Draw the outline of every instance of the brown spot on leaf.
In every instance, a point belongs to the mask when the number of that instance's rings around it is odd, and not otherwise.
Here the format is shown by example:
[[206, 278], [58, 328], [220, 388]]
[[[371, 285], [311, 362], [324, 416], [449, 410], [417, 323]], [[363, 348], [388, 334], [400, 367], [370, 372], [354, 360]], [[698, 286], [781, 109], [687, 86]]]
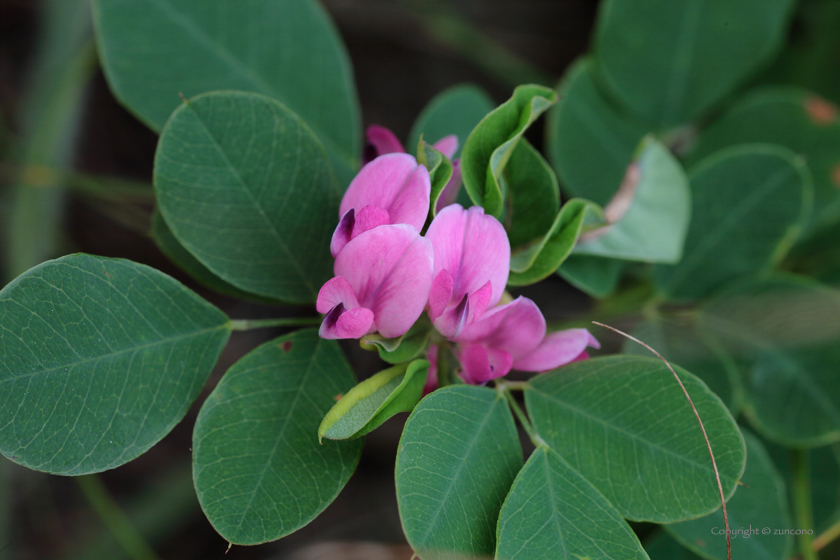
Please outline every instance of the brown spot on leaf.
[[334, 400], [337, 402], [342, 399], [344, 395], [341, 392], [334, 397]]
[[113, 279], [113, 277], [107, 272], [108, 271], [103, 269], [103, 274], [110, 279]]
[[294, 342], [290, 341], [284, 341], [280, 346], [284, 352], [288, 353], [292, 348]]
[[699, 538], [695, 541], [699, 547], [704, 548], [706, 547], [706, 544], [704, 540]]
[[815, 96], [809, 96], [805, 102], [805, 109], [812, 121], [819, 126], [825, 126], [833, 123], [837, 120], [838, 114], [838, 110], [834, 105], [819, 97]]

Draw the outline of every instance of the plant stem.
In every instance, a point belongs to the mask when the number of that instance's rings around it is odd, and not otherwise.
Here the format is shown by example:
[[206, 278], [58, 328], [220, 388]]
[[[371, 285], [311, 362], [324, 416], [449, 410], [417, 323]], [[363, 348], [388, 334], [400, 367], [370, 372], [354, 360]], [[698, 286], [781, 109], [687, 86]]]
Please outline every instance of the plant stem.
[[802, 560], [817, 560], [818, 556], [812, 546], [813, 536], [813, 516], [810, 477], [809, 453], [807, 449], [792, 449], [793, 498], [796, 528], [803, 531], [799, 538], [799, 542]]
[[113, 499], [100, 479], [97, 475], [86, 475], [75, 478], [79, 485], [87, 501], [99, 516], [104, 525], [108, 528], [126, 553], [134, 560], [159, 560], [158, 556], [135, 528]]
[[546, 443], [535, 431], [531, 423], [511, 392], [511, 382], [496, 380], [496, 388], [505, 398], [531, 441], [537, 447], [547, 447]]
[[285, 317], [283, 318], [244, 320], [231, 320], [231, 329], [234, 331], [244, 331], [262, 328], [277, 327], [293, 327], [316, 326], [321, 324], [322, 319], [318, 317]]

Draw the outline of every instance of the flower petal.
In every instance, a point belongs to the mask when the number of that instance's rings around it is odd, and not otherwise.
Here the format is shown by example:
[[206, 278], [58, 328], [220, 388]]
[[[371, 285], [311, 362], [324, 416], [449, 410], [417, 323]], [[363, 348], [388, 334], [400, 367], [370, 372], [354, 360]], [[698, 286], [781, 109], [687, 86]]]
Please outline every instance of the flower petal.
[[459, 336], [455, 337], [456, 341], [462, 343], [482, 343], [488, 347], [506, 351], [512, 355], [513, 359], [517, 360], [527, 355], [540, 345], [545, 336], [546, 328], [545, 318], [532, 300], [520, 296], [511, 303], [493, 308], [485, 313], [480, 319], [466, 326]]
[[431, 243], [423, 237], [410, 225], [399, 224], [381, 226], [363, 233], [349, 242], [336, 258], [335, 267], [336, 275], [345, 277], [358, 299], [359, 306], [373, 310], [375, 327], [384, 337], [391, 338], [403, 335], [421, 315], [429, 298], [432, 280], [433, 253]]
[[366, 142], [365, 151], [363, 155], [363, 165], [368, 163], [379, 156], [392, 153], [404, 153], [405, 151], [402, 145], [396, 136], [388, 128], [378, 125], [372, 125], [367, 128], [365, 136]]
[[390, 223], [389, 213], [382, 208], [368, 205], [362, 208], [356, 215], [350, 239], [357, 237], [358, 235], [381, 225], [386, 225]]
[[457, 306], [450, 306], [434, 321], [434, 325], [437, 330], [447, 338], [452, 338], [460, 334], [467, 322], [467, 319], [470, 313], [469, 296], [465, 295]]
[[462, 377], [466, 383], [475, 384], [483, 384], [492, 379], [504, 376], [510, 371], [513, 360], [508, 352], [478, 344], [470, 344], [460, 348], [457, 356], [463, 368]]
[[374, 315], [371, 310], [364, 308], [358, 308], [346, 310], [344, 304], [340, 303], [327, 313], [323, 321], [319, 330], [320, 337], [326, 339], [358, 339], [369, 333], [373, 323]]
[[433, 147], [439, 151], [449, 159], [451, 160], [455, 153], [458, 149], [459, 143], [457, 135], [452, 134], [442, 138], [433, 144]]
[[355, 210], [351, 207], [341, 218], [338, 225], [335, 230], [331, 241], [330, 250], [333, 257], [336, 257], [343, 247], [350, 241], [355, 224]]
[[444, 208], [455, 203], [457, 200], [462, 181], [462, 177], [460, 165], [460, 159], [453, 161], [453, 172], [450, 179], [439, 196], [435, 209], [436, 213], [438, 213]]
[[452, 278], [447, 270], [441, 270], [434, 278], [431, 288], [429, 300], [430, 310], [430, 318], [434, 321], [442, 314], [452, 298], [453, 282]]
[[316, 303], [316, 308], [319, 313], [328, 313], [339, 304], [343, 303], [345, 309], [352, 309], [360, 307], [358, 300], [352, 287], [346, 278], [338, 276], [331, 279], [324, 284], [319, 292]]
[[570, 329], [551, 333], [546, 336], [537, 348], [514, 361], [513, 367], [518, 370], [538, 372], [551, 370], [576, 360], [585, 350], [589, 345], [599, 349], [600, 345], [591, 335], [587, 329]]
[[424, 396], [438, 388], [439, 383], [438, 380], [438, 369], [437, 367], [438, 349], [437, 345], [433, 344], [427, 350], [426, 358], [429, 362], [429, 367], [426, 380], [423, 391]]
[[489, 305], [490, 300], [492, 296], [492, 285], [489, 280], [484, 286], [474, 293], [469, 295], [470, 307], [470, 314], [467, 320], [467, 324], [472, 323], [481, 318]]
[[431, 186], [427, 170], [410, 155], [393, 153], [379, 157], [364, 166], [352, 181], [341, 202], [339, 214], [342, 216], [353, 207], [358, 212], [366, 206], [374, 206], [384, 209], [389, 213], [391, 223], [404, 223], [409, 224], [419, 231], [424, 225], [428, 213]]
[[443, 209], [435, 218], [429, 228], [426, 236], [433, 244], [435, 257], [434, 270], [435, 275], [446, 268], [453, 277], [454, 284], [451, 304], [457, 302], [467, 293], [477, 292], [490, 280], [492, 289], [488, 305], [493, 306], [500, 300], [509, 275], [510, 247], [507, 235], [501, 223], [493, 217], [485, 214], [481, 206], [474, 206], [466, 210], [456, 203]]

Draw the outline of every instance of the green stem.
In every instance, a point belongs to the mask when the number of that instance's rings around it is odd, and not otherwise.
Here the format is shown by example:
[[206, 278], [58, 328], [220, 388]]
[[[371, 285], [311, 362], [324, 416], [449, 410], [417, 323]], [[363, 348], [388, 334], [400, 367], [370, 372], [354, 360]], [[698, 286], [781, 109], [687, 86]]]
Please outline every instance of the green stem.
[[160, 560], [157, 555], [132, 524], [110, 495], [98, 475], [86, 475], [75, 478], [79, 485], [87, 501], [96, 512], [105, 526], [109, 529], [125, 552], [134, 560]]
[[230, 320], [232, 331], [244, 331], [262, 328], [277, 327], [292, 327], [315, 326], [321, 325], [322, 319], [317, 317], [287, 317], [283, 318], [264, 319], [246, 320]]
[[796, 528], [803, 531], [798, 540], [803, 560], [818, 560], [818, 557], [812, 545], [814, 529], [810, 477], [809, 453], [808, 449], [792, 449], [793, 494], [794, 510], [796, 521]]
[[528, 435], [531, 441], [537, 448], [542, 447], [547, 447], [546, 442], [537, 434], [525, 413], [519, 405], [511, 391], [511, 382], [496, 380], [496, 389], [505, 397], [518, 420]]
[[453, 384], [449, 345], [446, 341], [441, 341], [438, 345], [437, 366], [438, 386], [442, 388]]

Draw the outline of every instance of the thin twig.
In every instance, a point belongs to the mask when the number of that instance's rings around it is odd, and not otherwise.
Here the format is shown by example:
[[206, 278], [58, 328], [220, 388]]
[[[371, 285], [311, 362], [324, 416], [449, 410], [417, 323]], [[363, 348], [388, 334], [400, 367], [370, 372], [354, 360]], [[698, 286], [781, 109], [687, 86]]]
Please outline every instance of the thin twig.
[[729, 523], [724, 494], [719, 472], [708, 435], [698, 412], [687, 390], [678, 375], [668, 361], [660, 354], [649, 345], [626, 333], [608, 325], [594, 321], [593, 324], [606, 328], [639, 344], [647, 349], [664, 362], [679, 384], [695, 415], [702, 431], [712, 463], [720, 496], [726, 532], [727, 554], [727, 560], [731, 560], [731, 540]]

